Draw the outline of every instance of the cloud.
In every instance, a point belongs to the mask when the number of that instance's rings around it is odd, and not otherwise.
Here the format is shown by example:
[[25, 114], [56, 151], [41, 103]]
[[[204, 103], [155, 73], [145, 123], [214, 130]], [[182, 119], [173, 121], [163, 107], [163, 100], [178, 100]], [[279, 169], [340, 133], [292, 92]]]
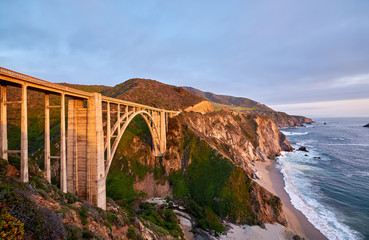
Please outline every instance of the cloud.
[[312, 0], [293, 1], [289, 0], [269, 1], [250, 1], [232, 0], [226, 3], [222, 1], [159, 1], [151, 0], [139, 1], [110, 1], [106, 2], [81, 0], [75, 1], [70, 0], [50, 2], [45, 0], [25, 1], [3, 1], [0, 10], [0, 65], [21, 72], [55, 82], [114, 85], [134, 77], [149, 78], [176, 85], [186, 85], [217, 93], [247, 97], [268, 104], [278, 104], [368, 98], [369, 87], [367, 75], [369, 66], [369, 1], [328, 0], [324, 1]]
[[362, 85], [369, 85], [369, 74], [359, 74], [361, 75], [357, 75], [340, 78], [336, 80], [334, 80], [330, 86], [331, 87], [342, 87], [355, 86], [359, 87]]
[[332, 101], [312, 102], [295, 104], [273, 105], [269, 106], [278, 111], [284, 111], [294, 115], [304, 115], [312, 117], [369, 117], [369, 98], [364, 99], [344, 100], [336, 101]]

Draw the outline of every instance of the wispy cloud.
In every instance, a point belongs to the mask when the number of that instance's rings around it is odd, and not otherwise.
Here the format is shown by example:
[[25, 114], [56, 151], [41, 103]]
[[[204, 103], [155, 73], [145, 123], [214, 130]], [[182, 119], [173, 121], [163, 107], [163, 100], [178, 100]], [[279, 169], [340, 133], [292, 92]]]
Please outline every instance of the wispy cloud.
[[344, 100], [335, 101], [331, 101], [311, 102], [295, 104], [271, 105], [272, 108], [278, 111], [283, 111], [287, 112], [291, 114], [300, 115], [304, 115], [312, 117], [369, 117], [369, 98], [364, 99]]
[[[357, 75], [339, 78], [339, 79], [333, 81], [330, 87], [342, 87], [355, 86], [360, 87], [360, 85], [369, 85], [369, 74], [360, 74], [362, 75]], [[368, 94], [369, 96], [369, 93]]]

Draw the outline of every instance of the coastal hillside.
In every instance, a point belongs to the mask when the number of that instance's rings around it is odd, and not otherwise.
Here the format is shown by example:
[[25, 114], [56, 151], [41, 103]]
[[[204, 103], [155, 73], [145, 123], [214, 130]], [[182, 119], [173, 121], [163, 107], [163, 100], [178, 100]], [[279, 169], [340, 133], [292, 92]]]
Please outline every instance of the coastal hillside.
[[230, 96], [224, 95], [220, 95], [209, 92], [204, 92], [200, 90], [190, 87], [183, 87], [195, 94], [211, 101], [214, 106], [215, 110], [219, 110], [225, 108], [247, 114], [253, 114], [270, 117], [279, 127], [300, 126], [304, 123], [311, 123], [312, 120], [303, 116], [292, 116], [287, 114], [283, 112], [279, 112], [275, 111], [267, 106], [258, 102], [247, 98]]
[[[23, 229], [25, 237], [30, 238], [40, 235], [63, 239], [193, 239], [205, 235], [207, 240], [226, 231], [229, 223], [262, 226], [267, 223], [277, 223], [286, 226], [287, 222], [282, 209], [282, 203], [279, 197], [272, 194], [252, 179], [258, 178], [254, 165], [256, 161], [265, 161], [279, 155], [281, 151], [292, 151], [290, 143], [269, 117], [251, 114], [245, 114], [227, 109], [216, 111], [183, 111], [176, 117], [169, 119], [167, 138], [167, 150], [162, 157], [155, 157], [152, 152], [152, 139], [145, 121], [139, 116], [130, 124], [119, 144], [106, 180], [106, 190], [109, 205], [107, 211], [95, 208], [71, 194], [63, 194], [58, 190], [60, 175], [60, 164], [58, 160], [52, 161], [52, 184], [45, 182], [43, 174], [43, 95], [30, 92], [32, 103], [29, 110], [32, 116], [28, 131], [37, 141], [29, 141], [31, 167], [30, 174], [30, 184], [19, 183], [20, 160], [18, 155], [10, 155], [8, 163], [3, 161], [4, 169], [1, 182], [0, 198], [2, 211], [19, 220], [19, 232]], [[204, 105], [204, 99], [184, 89], [149, 80], [130, 80], [114, 87], [94, 86], [90, 88], [112, 97], [121, 97], [131, 101], [138, 99], [144, 104], [175, 109], [186, 109]], [[58, 112], [55, 111], [51, 131], [52, 154], [57, 155], [59, 150], [59, 137]], [[19, 125], [10, 123], [9, 135], [19, 131]], [[160, 197], [164, 203], [158, 204], [150, 202], [152, 197]], [[11, 138], [14, 143], [19, 143], [19, 139]], [[79, 89], [87, 87], [78, 84]], [[182, 225], [183, 219], [189, 224]], [[30, 217], [35, 212], [38, 217]], [[52, 231], [54, 224], [58, 228]], [[150, 87], [146, 94], [145, 87]], [[27, 208], [34, 210], [27, 213]]]
[[[183, 236], [188, 235], [193, 237], [203, 235], [214, 236], [226, 230], [223, 220], [239, 224], [260, 225], [267, 223], [278, 223], [286, 225], [286, 220], [282, 211], [282, 204], [279, 198], [275, 196], [253, 181], [253, 162], [272, 158], [282, 150], [291, 150], [290, 144], [270, 119], [258, 116], [245, 115], [227, 110], [203, 114], [193, 112], [181, 114], [171, 120], [168, 129], [168, 149], [163, 157], [155, 157], [152, 153], [150, 132], [142, 118], [137, 118], [131, 124], [120, 143], [106, 181], [107, 186], [108, 206], [107, 211], [95, 208], [71, 194], [63, 194], [57, 187], [46, 182], [39, 166], [43, 160], [33, 155], [30, 160], [30, 184], [19, 183], [19, 158], [13, 156], [9, 163], [2, 161], [2, 168], [0, 197], [3, 210], [20, 221], [14, 227], [20, 231], [28, 238], [36, 236], [40, 239], [56, 238], [69, 239], [191, 239]], [[151, 204], [147, 204], [145, 200], [152, 197], [166, 197], [169, 205], [157, 207]], [[187, 232], [177, 219], [183, 214], [190, 217], [191, 227]], [[53, 179], [57, 176], [58, 164], [53, 163]], [[31, 209], [34, 215], [30, 216], [27, 209]]]

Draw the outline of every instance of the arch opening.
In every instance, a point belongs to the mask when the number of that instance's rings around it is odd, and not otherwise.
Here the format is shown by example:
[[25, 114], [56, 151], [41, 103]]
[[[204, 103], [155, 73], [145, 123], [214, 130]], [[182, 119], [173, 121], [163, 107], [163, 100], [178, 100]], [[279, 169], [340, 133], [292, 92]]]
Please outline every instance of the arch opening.
[[106, 195], [116, 201], [119, 205], [130, 206], [136, 199], [143, 194], [134, 190], [134, 184], [137, 178], [141, 179], [149, 172], [153, 170], [151, 166], [155, 163], [155, 157], [152, 150], [152, 145], [153, 137], [150, 128], [142, 115], [138, 114], [130, 121], [120, 140], [117, 148], [112, 158], [111, 164], [106, 174]]

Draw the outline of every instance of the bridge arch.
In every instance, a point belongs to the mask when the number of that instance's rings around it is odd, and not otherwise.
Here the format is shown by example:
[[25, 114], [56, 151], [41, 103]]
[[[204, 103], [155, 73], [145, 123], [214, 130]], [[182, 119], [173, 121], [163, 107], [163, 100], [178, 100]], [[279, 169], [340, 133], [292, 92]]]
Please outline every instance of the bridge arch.
[[[116, 122], [110, 132], [115, 132], [122, 122], [123, 124], [120, 129], [119, 133], [116, 137], [112, 145], [110, 152], [110, 156], [106, 161], [105, 175], [107, 176], [113, 159], [120, 141], [129, 125], [136, 116], [140, 115], [145, 121], [151, 134], [153, 146], [152, 147], [155, 154], [158, 155], [166, 150], [160, 149], [161, 145], [160, 143], [162, 140], [160, 134], [159, 128], [157, 125], [157, 120], [153, 118], [153, 117], [148, 111], [140, 110], [142, 111], [133, 112], [124, 114], [120, 119]], [[105, 150], [107, 147], [107, 143], [105, 143]]]

